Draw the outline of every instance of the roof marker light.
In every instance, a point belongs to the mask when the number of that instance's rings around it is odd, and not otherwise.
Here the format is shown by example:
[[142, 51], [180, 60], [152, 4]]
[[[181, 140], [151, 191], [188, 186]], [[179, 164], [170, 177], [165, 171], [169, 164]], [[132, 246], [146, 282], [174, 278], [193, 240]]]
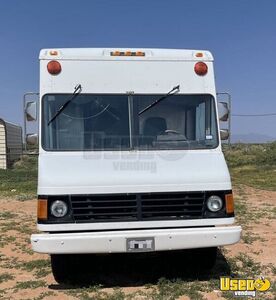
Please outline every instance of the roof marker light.
[[203, 57], [203, 53], [202, 52], [198, 52], [194, 55], [197, 57]]
[[136, 56], [145, 56], [145, 52], [139, 51], [137, 51], [136, 54]]
[[197, 75], [202, 76], [206, 75], [208, 71], [208, 66], [203, 62], [197, 62], [194, 67], [194, 70]]
[[53, 61], [51, 61], [47, 64], [47, 68], [48, 72], [52, 75], [58, 75], [61, 71], [62, 67], [61, 69], [61, 64], [57, 61], [51, 60]]
[[109, 53], [111, 54], [109, 55], [114, 56], [119, 56], [122, 55], [120, 54], [124, 52], [116, 51], [114, 51]]
[[110, 51], [110, 56], [145, 56], [145, 52], [141, 51], [135, 51], [137, 52], [131, 51], [112, 51], [111, 53]]
[[58, 51], [56, 50], [52, 50], [48, 53], [52, 56], [57, 56], [58, 55]]

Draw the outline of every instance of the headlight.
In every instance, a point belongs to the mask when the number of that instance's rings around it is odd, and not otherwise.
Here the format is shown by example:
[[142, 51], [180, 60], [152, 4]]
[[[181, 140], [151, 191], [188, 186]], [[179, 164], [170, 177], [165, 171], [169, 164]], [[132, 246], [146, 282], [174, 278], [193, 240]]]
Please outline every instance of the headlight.
[[55, 200], [51, 205], [51, 214], [55, 217], [59, 218], [64, 217], [67, 213], [68, 209], [67, 204], [63, 201], [59, 200]]
[[207, 201], [207, 205], [208, 209], [212, 212], [216, 212], [220, 210], [221, 210], [221, 209], [223, 205], [222, 199], [218, 196], [214, 195], [212, 196], [210, 196]]

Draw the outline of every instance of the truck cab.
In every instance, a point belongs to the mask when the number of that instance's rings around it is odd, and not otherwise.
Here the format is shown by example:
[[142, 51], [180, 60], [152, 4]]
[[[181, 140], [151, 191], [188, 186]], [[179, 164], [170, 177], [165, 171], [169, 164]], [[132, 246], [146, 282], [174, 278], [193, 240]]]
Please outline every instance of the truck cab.
[[81, 49], [43, 49], [40, 53], [40, 90], [38, 188], [38, 204], [37, 227], [42, 233], [32, 235], [31, 242], [34, 251], [51, 255], [53, 273], [57, 282], [64, 282], [73, 271], [74, 259], [81, 254], [135, 253], [139, 252], [172, 251], [187, 249], [202, 249], [201, 256], [206, 266], [211, 267], [215, 262], [217, 247], [236, 243], [240, 240], [241, 227], [232, 225], [234, 221], [234, 203], [230, 177], [221, 146], [218, 106], [215, 86], [212, 54], [208, 51], [163, 49], [134, 49], [85, 48]]

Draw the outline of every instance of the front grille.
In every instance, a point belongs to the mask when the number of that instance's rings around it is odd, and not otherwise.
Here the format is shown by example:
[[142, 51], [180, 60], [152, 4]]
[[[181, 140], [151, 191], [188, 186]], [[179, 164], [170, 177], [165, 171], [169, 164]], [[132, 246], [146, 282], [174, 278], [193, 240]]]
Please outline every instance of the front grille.
[[76, 221], [102, 221], [137, 220], [138, 218], [137, 200], [136, 195], [99, 195], [97, 196], [71, 196], [71, 203], [73, 212], [73, 216]]
[[75, 222], [97, 222], [120, 221], [136, 221], [159, 220], [171, 220], [186, 219], [203, 218], [204, 195], [205, 196], [204, 192], [198, 192], [192, 193], [158, 193], [136, 194], [99, 195], [92, 195], [83, 196], [71, 195], [72, 215]]
[[182, 194], [157, 194], [141, 195], [142, 219], [161, 219], [165, 217], [167, 219], [183, 218], [184, 219], [196, 217], [201, 217], [203, 211], [204, 193], [190, 194], [192, 193], [186, 194], [180, 193]]

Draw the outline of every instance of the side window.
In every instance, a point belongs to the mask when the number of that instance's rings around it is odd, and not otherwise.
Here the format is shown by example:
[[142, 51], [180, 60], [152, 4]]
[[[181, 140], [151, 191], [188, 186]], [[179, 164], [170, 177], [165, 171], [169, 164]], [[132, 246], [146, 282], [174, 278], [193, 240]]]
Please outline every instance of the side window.
[[196, 140], [204, 140], [205, 138], [205, 111], [206, 103], [204, 102], [202, 103], [200, 103], [196, 108], [196, 132], [195, 136]]

